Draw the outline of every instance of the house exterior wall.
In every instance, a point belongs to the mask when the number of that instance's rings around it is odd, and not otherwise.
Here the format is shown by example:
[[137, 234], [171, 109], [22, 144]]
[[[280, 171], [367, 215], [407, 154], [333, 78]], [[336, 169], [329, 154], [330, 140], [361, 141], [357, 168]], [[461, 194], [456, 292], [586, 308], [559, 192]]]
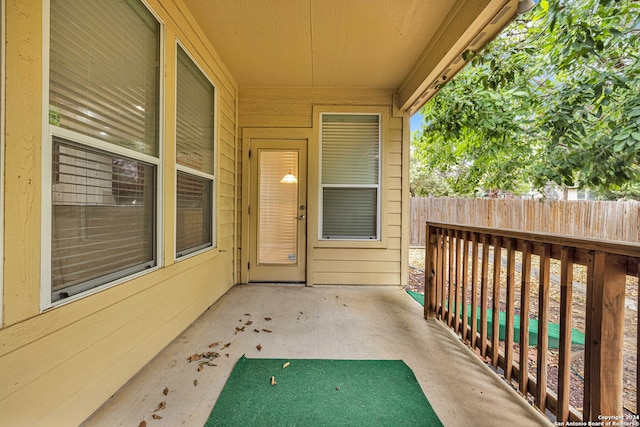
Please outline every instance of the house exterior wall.
[[[4, 176], [4, 239], [3, 308], [0, 323], [0, 425], [78, 425], [235, 283], [234, 272], [236, 198], [237, 85], [179, 0], [148, 0], [147, 5], [164, 25], [161, 50], [164, 60], [161, 101], [164, 118], [161, 122], [161, 165], [158, 176], [164, 190], [158, 219], [161, 225], [159, 267], [136, 278], [43, 311], [40, 307], [41, 280], [42, 250], [42, 215], [49, 215], [50, 208], [41, 202], [43, 169], [42, 149], [44, 94], [47, 22], [47, 2], [7, 0], [3, 26], [6, 32], [5, 106], [5, 150], [2, 167]], [[178, 262], [174, 259], [175, 187], [175, 145], [176, 39], [191, 53], [218, 90], [216, 182], [217, 247]]]
[[[239, 124], [244, 140], [246, 135], [296, 133], [308, 136], [307, 265], [307, 285], [398, 285], [406, 283], [408, 235], [408, 177], [409, 121], [407, 116], [394, 110], [393, 90], [351, 89], [336, 88], [324, 89], [241, 88], [239, 92]], [[318, 239], [319, 198], [319, 118], [321, 112], [346, 113], [380, 113], [383, 119], [381, 128], [382, 138], [382, 196], [381, 205], [382, 225], [380, 241], [327, 241]], [[246, 194], [247, 176], [238, 176], [244, 188], [238, 201], [238, 221], [243, 222], [242, 233], [247, 233]], [[239, 249], [237, 271], [238, 277], [250, 279], [250, 272]], [[245, 235], [238, 235], [238, 248], [249, 242]], [[237, 157], [246, 162], [246, 153], [239, 152]]]

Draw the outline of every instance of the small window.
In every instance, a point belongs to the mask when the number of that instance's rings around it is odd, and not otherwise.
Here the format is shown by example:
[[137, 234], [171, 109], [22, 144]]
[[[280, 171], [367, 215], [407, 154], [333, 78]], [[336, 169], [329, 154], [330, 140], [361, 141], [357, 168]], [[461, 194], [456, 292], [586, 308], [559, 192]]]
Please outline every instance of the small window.
[[51, 215], [44, 220], [43, 233], [50, 233], [50, 245], [43, 246], [43, 259], [51, 259], [51, 265], [43, 267], [43, 278], [50, 274], [50, 282], [43, 287], [43, 306], [126, 277], [157, 265], [157, 227], [158, 179], [160, 163], [159, 142], [160, 24], [140, 1], [50, 0], [50, 6], [48, 138], [42, 151], [51, 163], [51, 174], [45, 177], [45, 199], [51, 198]]
[[215, 134], [215, 88], [182, 47], [178, 45], [177, 54], [176, 160], [177, 165], [176, 228], [176, 256], [180, 257], [215, 245], [215, 214], [214, 205], [215, 183]]
[[322, 217], [320, 235], [321, 239], [361, 240], [379, 240], [380, 228], [380, 115], [352, 114], [322, 114], [321, 137], [321, 178], [322, 188], [320, 201]]

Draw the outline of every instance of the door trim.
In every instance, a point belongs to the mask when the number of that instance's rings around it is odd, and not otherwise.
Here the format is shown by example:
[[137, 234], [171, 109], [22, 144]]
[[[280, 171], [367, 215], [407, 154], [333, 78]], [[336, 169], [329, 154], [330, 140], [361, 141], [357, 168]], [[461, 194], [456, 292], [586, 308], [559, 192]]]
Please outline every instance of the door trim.
[[[250, 221], [248, 211], [250, 197], [249, 193], [250, 173], [249, 150], [252, 139], [279, 139], [284, 140], [289, 139], [298, 140], [305, 139], [307, 143], [307, 213], [317, 211], [317, 205], [310, 206], [310, 191], [312, 187], [312, 169], [313, 159], [309, 158], [310, 147], [313, 143], [313, 129], [309, 128], [242, 128], [242, 153], [241, 157], [242, 167], [241, 207], [242, 211], [241, 220], [241, 242], [239, 258], [240, 262], [239, 270], [240, 274], [240, 283], [249, 283], [249, 245]], [[306, 286], [312, 286], [313, 245], [311, 245], [311, 239], [307, 238], [306, 255]]]

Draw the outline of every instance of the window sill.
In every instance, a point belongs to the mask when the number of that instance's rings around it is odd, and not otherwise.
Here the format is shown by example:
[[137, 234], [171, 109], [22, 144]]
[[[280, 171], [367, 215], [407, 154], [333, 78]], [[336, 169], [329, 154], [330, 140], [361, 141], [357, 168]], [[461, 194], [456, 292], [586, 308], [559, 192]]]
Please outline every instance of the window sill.
[[357, 248], [366, 249], [385, 249], [389, 246], [385, 240], [344, 240], [336, 239], [334, 240], [318, 240], [315, 244], [316, 247], [321, 248], [350, 248], [359, 249]]

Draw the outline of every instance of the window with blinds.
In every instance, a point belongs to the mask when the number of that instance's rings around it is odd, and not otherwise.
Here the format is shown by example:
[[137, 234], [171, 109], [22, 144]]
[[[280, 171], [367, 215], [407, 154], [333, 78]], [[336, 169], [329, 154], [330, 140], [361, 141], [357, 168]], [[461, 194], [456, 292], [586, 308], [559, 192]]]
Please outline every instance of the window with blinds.
[[49, 138], [42, 153], [51, 153], [51, 266], [51, 303], [123, 278], [157, 265], [156, 221], [157, 205], [157, 179], [160, 163], [158, 147], [160, 71], [160, 24], [140, 1], [50, 0], [49, 79]]
[[110, 143], [154, 156], [158, 156], [158, 120], [160, 45], [160, 26], [151, 13], [137, 0], [112, 1], [94, 0], [51, 0], [50, 15], [49, 123]]
[[57, 179], [52, 196], [52, 280], [51, 289], [53, 302], [143, 270], [155, 265], [155, 186], [156, 166], [133, 159], [115, 155], [54, 137], [54, 158], [53, 169]]
[[214, 222], [215, 212], [213, 208], [214, 195], [215, 169], [214, 159], [215, 155], [214, 135], [215, 111], [215, 90], [213, 85], [181, 46], [178, 45], [177, 53], [176, 150], [177, 175], [176, 238], [176, 256], [180, 257], [215, 245], [214, 238]]
[[322, 239], [364, 239], [379, 240], [380, 172], [380, 115], [354, 114], [321, 114], [321, 206], [322, 218], [320, 235]]

